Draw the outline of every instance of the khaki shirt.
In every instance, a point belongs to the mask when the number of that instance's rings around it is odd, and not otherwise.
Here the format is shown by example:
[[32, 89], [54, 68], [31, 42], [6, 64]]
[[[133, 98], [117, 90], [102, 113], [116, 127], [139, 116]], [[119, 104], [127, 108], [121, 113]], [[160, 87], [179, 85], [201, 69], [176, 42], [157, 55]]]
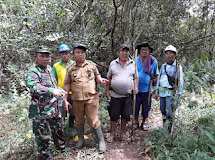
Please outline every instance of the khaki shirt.
[[98, 97], [98, 93], [96, 90], [96, 83], [95, 79], [97, 78], [101, 78], [101, 76], [96, 66], [92, 61], [86, 60], [84, 65], [83, 67], [77, 66], [76, 62], [73, 63], [67, 70], [67, 72], [65, 77], [64, 84], [70, 84], [70, 88], [72, 92], [71, 98], [73, 99], [71, 100], [88, 100], [93, 98]]

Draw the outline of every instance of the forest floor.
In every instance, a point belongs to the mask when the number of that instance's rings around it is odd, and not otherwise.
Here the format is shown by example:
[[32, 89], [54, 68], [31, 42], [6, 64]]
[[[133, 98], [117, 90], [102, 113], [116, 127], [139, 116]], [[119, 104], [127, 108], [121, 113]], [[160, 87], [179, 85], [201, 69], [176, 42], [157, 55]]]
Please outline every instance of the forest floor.
[[[133, 134], [132, 143], [130, 140], [126, 141], [121, 141], [120, 134], [120, 123], [116, 128], [115, 137], [113, 143], [106, 142], [107, 147], [107, 151], [101, 155], [98, 150], [98, 145], [96, 137], [86, 124], [85, 133], [89, 138], [86, 140], [83, 148], [75, 151], [68, 151], [61, 153], [55, 149], [53, 141], [50, 146], [51, 152], [52, 157], [56, 160], [150, 160], [151, 158], [147, 156], [146, 152], [150, 152], [151, 148], [147, 148], [143, 143], [144, 138], [150, 137], [150, 132], [159, 128], [162, 127], [162, 118], [161, 114], [159, 110], [154, 108], [150, 111], [150, 115], [147, 121], [148, 130], [144, 131], [140, 129], [134, 130]], [[24, 160], [28, 159], [29, 160], [36, 160], [38, 155], [33, 136], [31, 143], [27, 143], [23, 146], [19, 145], [23, 139], [18, 138], [17, 135], [23, 128], [21, 127], [15, 127], [17, 122], [16, 117], [12, 118], [6, 115], [2, 115], [0, 118], [0, 126], [2, 132], [0, 132], [1, 146], [0, 144], [1, 155], [7, 155], [7, 160], [14, 160], [19, 159]], [[109, 123], [109, 119], [108, 115], [102, 119], [103, 127], [103, 131], [106, 141], [106, 138], [110, 131]], [[67, 138], [67, 146], [75, 146], [74, 138]], [[127, 135], [130, 135], [131, 131], [131, 121], [127, 126]], [[2, 146], [6, 146], [7, 143], [10, 143], [9, 151]]]
[[[154, 111], [149, 118], [146, 124], [148, 129], [145, 131], [141, 130], [140, 128], [134, 131], [133, 134], [132, 142], [130, 141], [126, 143], [121, 141], [119, 133], [115, 141], [111, 144], [108, 144], [107, 142], [107, 151], [104, 155], [104, 159], [109, 160], [147, 160], [151, 159], [150, 157], [146, 156], [145, 157], [145, 153], [149, 151], [150, 149], [148, 148], [142, 143], [144, 139], [150, 136], [150, 131], [155, 130], [160, 128], [158, 127], [162, 127], [162, 117], [160, 113], [160, 111]], [[128, 125], [131, 126], [131, 123]], [[142, 149], [145, 148], [144, 150]]]
[[[86, 123], [85, 128], [85, 133], [89, 138], [86, 140], [83, 148], [75, 151], [68, 151], [61, 153], [55, 149], [53, 142], [51, 142], [50, 148], [52, 157], [56, 160], [149, 160], [153, 159], [149, 157], [150, 153], [153, 149], [147, 146], [144, 143], [153, 131], [163, 127], [162, 122], [162, 116], [159, 109], [159, 103], [154, 100], [148, 119], [146, 123], [148, 127], [148, 131], [144, 131], [140, 129], [134, 131], [132, 141], [122, 142], [120, 136], [120, 124], [116, 127], [115, 138], [112, 144], [106, 142], [107, 147], [107, 151], [103, 154], [99, 154], [97, 140], [95, 136]], [[26, 117], [27, 111], [23, 113], [25, 119], [23, 120], [23, 116], [13, 113], [13, 111], [11, 115], [9, 110], [15, 109], [14, 108], [8, 108], [0, 113], [0, 159], [15, 160], [33, 160], [37, 159], [38, 155], [35, 142], [35, 138], [31, 131], [32, 131], [31, 127], [32, 121]], [[101, 105], [99, 115], [102, 123], [102, 127], [105, 138], [105, 140], [110, 131], [108, 110], [106, 110], [105, 104]], [[187, 100], [197, 101], [200, 105], [203, 101], [200, 95], [190, 94], [190, 98]], [[75, 146], [74, 138], [72, 138], [67, 135], [66, 138], [67, 146]], [[127, 134], [129, 135], [131, 132], [131, 121], [127, 126]], [[75, 132], [69, 132], [65, 130], [65, 133], [77, 133]], [[212, 92], [214, 93], [214, 85]], [[193, 96], [196, 99], [192, 99]], [[213, 104], [215, 104], [213, 99]], [[185, 106], [181, 106], [182, 108]]]
[[[148, 130], [144, 131], [140, 129], [134, 130], [133, 134], [132, 143], [129, 138], [129, 140], [125, 142], [126, 141], [121, 141], [120, 134], [120, 124], [117, 126], [114, 141], [111, 143], [106, 142], [107, 147], [107, 151], [105, 153], [101, 154], [98, 153], [98, 147], [97, 143], [96, 138], [92, 133], [92, 132], [86, 135], [90, 138], [87, 140], [85, 140], [85, 144], [83, 149], [78, 150], [74, 153], [71, 152], [67, 159], [62, 157], [62, 155], [54, 157], [54, 159], [58, 160], [69, 159], [75, 159], [79, 160], [81, 159], [88, 160], [90, 159], [95, 160], [99, 159], [106, 160], [150, 160], [151, 158], [145, 153], [150, 151], [151, 148], [147, 148], [143, 143], [144, 138], [146, 138], [150, 136], [150, 132], [159, 128], [162, 127], [162, 116], [159, 110], [154, 110], [153, 112], [152, 110], [146, 124]], [[108, 128], [104, 128], [103, 130], [105, 138], [105, 141], [108, 135], [109, 129]], [[131, 121], [127, 127], [127, 135], [130, 135], [131, 129], [130, 130], [131, 125]], [[75, 144], [72, 138], [68, 143], [70, 147], [71, 146], [75, 145]]]

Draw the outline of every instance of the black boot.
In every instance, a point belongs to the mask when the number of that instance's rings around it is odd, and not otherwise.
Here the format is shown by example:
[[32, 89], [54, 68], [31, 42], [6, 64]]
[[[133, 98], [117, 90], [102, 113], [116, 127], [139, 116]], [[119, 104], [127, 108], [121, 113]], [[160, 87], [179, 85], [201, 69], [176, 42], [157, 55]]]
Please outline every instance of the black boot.
[[103, 133], [100, 125], [95, 131], [98, 141], [99, 145], [99, 151], [103, 153], [104, 152], [106, 151], [106, 145], [104, 139]]
[[76, 149], [77, 148], [79, 149], [83, 147], [84, 139], [84, 135], [83, 137], [84, 132], [84, 128], [82, 127], [83, 128], [79, 128], [75, 129], [77, 130], [78, 137], [78, 141], [76, 145]]

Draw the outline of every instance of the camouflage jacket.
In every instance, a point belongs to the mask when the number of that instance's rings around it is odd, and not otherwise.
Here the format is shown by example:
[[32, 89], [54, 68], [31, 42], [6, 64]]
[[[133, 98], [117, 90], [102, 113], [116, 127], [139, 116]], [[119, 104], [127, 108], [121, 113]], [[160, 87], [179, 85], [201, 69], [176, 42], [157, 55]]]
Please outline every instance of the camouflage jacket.
[[31, 101], [29, 109], [29, 118], [43, 119], [47, 119], [52, 118], [58, 115], [57, 102], [57, 98], [53, 97], [52, 93], [55, 88], [57, 88], [57, 83], [55, 78], [53, 72], [52, 68], [48, 65], [46, 69], [41, 68], [38, 64], [35, 63], [28, 71], [27, 78], [28, 88], [29, 86], [31, 97]]

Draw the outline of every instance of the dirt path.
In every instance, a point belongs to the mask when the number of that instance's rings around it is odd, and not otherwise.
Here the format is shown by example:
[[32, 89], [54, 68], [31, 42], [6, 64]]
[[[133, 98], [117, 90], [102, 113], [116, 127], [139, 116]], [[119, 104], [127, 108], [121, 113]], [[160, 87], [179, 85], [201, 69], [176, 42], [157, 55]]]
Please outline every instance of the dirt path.
[[[150, 116], [147, 122], [148, 126], [149, 126], [148, 131], [144, 131], [139, 129], [134, 131], [134, 136], [133, 141], [132, 143], [128, 142], [122, 142], [120, 138], [120, 125], [117, 126], [116, 131], [114, 142], [110, 144], [111, 143], [106, 143], [107, 147], [107, 151], [103, 154], [99, 154], [98, 151], [98, 146], [96, 138], [92, 132], [90, 131], [86, 131], [89, 138], [89, 139], [85, 141], [85, 143], [84, 148], [80, 149], [75, 152], [69, 152], [61, 154], [60, 152], [55, 153], [55, 148], [53, 144], [51, 148], [53, 152], [52, 153], [56, 156], [53, 156], [54, 160], [148, 160], [151, 158], [144, 156], [143, 151], [144, 153], [143, 147], [144, 149], [144, 144], [142, 144], [143, 140], [149, 136], [150, 136], [150, 131], [157, 129], [162, 126], [162, 120], [161, 115], [159, 110], [155, 110], [151, 112]], [[2, 116], [0, 116], [0, 126], [3, 130], [8, 128], [7, 132], [11, 134], [16, 135], [17, 130], [14, 127], [15, 124], [11, 122], [11, 124], [10, 125], [6, 123], [8, 121]], [[36, 153], [32, 154], [28, 155], [30, 153], [22, 153], [22, 150], [18, 150], [17, 154], [21, 155], [24, 157], [28, 157], [29, 160], [31, 160], [35, 159], [35, 155], [37, 157]], [[109, 131], [109, 126], [105, 126], [103, 131], [105, 136], [106, 137]], [[5, 141], [6, 140], [7, 142], [7, 138], [3, 131], [0, 135], [1, 140]], [[75, 144], [76, 143], [72, 140], [74, 139], [69, 139], [68, 144], [68, 146], [74, 146]], [[14, 139], [12, 140], [14, 140], [13, 144], [17, 144], [17, 148], [19, 145], [20, 140]], [[17, 159], [12, 155], [10, 154], [9, 159]], [[1, 154], [8, 154], [5, 152], [1, 152]], [[130, 122], [128, 127], [131, 126], [131, 122]], [[126, 132], [129, 134], [129, 130]], [[33, 149], [36, 152], [36, 148]], [[32, 147], [31, 150], [32, 151]]]
[[[148, 131], [144, 131], [140, 129], [134, 131], [134, 135], [133, 142], [122, 142], [119, 135], [120, 131], [120, 125], [117, 126], [115, 137], [113, 143], [106, 143], [107, 147], [107, 151], [103, 154], [99, 154], [97, 149], [92, 149], [92, 148], [97, 146], [97, 142], [94, 140], [97, 139], [91, 135], [93, 134], [89, 134], [89, 138], [85, 143], [85, 147], [81, 150], [77, 151], [77, 154], [73, 155], [71, 155], [68, 159], [78, 159], [90, 160], [88, 159], [96, 160], [100, 159], [105, 160], [148, 160], [151, 158], [144, 155], [140, 153], [145, 151], [142, 149], [144, 146], [144, 144], [142, 144], [144, 138], [146, 138], [150, 135], [150, 131], [157, 129], [162, 126], [162, 119], [161, 114], [159, 110], [155, 110], [154, 112], [153, 110], [147, 122], [148, 127]], [[105, 129], [104, 132], [105, 137], [109, 134]], [[55, 159], [59, 159], [56, 156]], [[73, 145], [75, 144], [72, 141]], [[129, 134], [129, 130], [127, 133]], [[129, 127], [131, 124], [130, 122]]]
[[161, 116], [160, 111], [154, 111], [152, 115], [149, 118], [147, 123], [148, 127], [148, 131], [144, 131], [140, 129], [134, 131], [134, 136], [133, 141], [129, 143], [125, 143], [120, 141], [120, 136], [116, 137], [114, 142], [111, 144], [107, 143], [107, 151], [104, 155], [104, 159], [109, 160], [140, 160], [149, 159], [149, 157], [146, 157], [141, 154], [141, 152], [145, 152], [140, 148], [140, 146], [144, 146], [144, 144], [142, 144], [144, 138], [146, 138], [150, 135], [150, 131], [157, 129], [160, 127], [162, 127], [162, 120]]

